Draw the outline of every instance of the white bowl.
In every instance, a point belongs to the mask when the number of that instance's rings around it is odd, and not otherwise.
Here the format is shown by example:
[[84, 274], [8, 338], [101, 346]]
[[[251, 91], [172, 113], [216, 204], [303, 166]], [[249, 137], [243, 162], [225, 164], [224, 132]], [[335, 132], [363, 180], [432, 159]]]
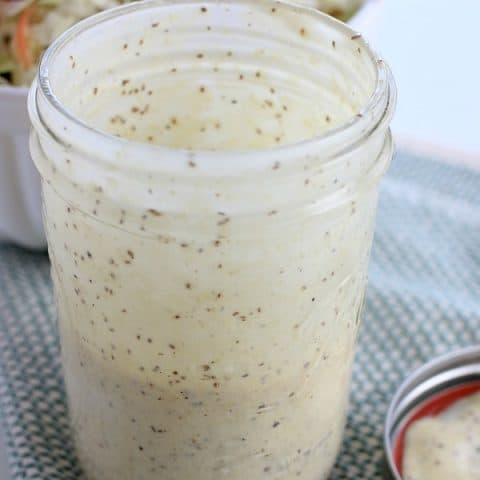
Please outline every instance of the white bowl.
[[30, 158], [28, 140], [30, 125], [26, 107], [28, 89], [0, 86], [0, 241], [7, 241], [14, 242], [29, 248], [43, 248], [46, 244], [41, 215], [41, 192], [39, 175]]
[[[40, 179], [38, 174], [29, 155], [28, 138], [30, 127], [26, 106], [28, 89], [21, 87], [0, 86], [0, 241], [13, 242], [26, 247], [39, 249], [47, 246], [42, 221], [42, 213]], [[352, 27], [363, 34], [371, 41], [375, 36], [375, 30], [381, 11], [383, 0], [367, 0], [365, 4], [350, 21]]]

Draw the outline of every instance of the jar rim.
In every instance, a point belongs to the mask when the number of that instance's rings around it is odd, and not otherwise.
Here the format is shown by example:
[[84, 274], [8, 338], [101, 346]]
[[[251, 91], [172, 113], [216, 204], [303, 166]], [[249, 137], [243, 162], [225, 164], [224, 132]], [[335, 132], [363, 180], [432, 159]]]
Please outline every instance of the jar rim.
[[[165, 0], [145, 0], [120, 6], [94, 15], [79, 22], [59, 36], [50, 46], [42, 57], [37, 74], [29, 93], [29, 107], [32, 118], [42, 122], [38, 109], [38, 93], [47, 103], [67, 123], [81, 130], [84, 146], [98, 140], [109, 146], [108, 150], [117, 152], [116, 161], [121, 158], [123, 166], [138, 170], [140, 162], [127, 153], [133, 148], [137, 154], [140, 150], [144, 155], [154, 161], [144, 163], [142, 169], [159, 170], [158, 156], [176, 163], [182, 159], [195, 159], [200, 163], [213, 166], [218, 165], [227, 156], [232, 165], [244, 165], [258, 165], [258, 162], [272, 164], [279, 160], [307, 155], [312, 150], [323, 159], [324, 163], [332, 161], [354, 149], [377, 131], [387, 129], [395, 109], [397, 92], [392, 73], [388, 65], [370, 46], [363, 36], [342, 22], [316, 9], [296, 4], [286, 0], [222, 0], [228, 4], [256, 4], [260, 2], [318, 18], [318, 20], [329, 24], [348, 38], [355, 39], [364, 50], [376, 69], [375, 87], [368, 100], [357, 114], [339, 126], [303, 140], [265, 148], [257, 148], [245, 150], [230, 150], [226, 149], [212, 150], [192, 150], [170, 147], [160, 144], [151, 144], [119, 137], [97, 128], [78, 118], [68, 108], [55, 94], [49, 78], [49, 65], [61, 49], [80, 33], [110, 20], [139, 10], [179, 4], [204, 5], [206, 0], [177, 0], [173, 2]], [[58, 142], [65, 143], [59, 137], [55, 135]], [[372, 117], [368, 112], [377, 112]], [[51, 129], [44, 125], [51, 135]]]

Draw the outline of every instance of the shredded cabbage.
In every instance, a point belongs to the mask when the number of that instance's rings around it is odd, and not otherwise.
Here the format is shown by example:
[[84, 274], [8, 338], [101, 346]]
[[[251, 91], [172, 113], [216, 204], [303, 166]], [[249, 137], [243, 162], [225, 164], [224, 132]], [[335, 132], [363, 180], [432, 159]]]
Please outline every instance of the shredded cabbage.
[[[10, 83], [14, 85], [28, 85], [34, 77], [38, 61], [46, 48], [59, 34], [80, 20], [98, 12], [126, 3], [130, 0], [0, 0], [0, 83]], [[299, 3], [325, 11], [344, 20], [358, 8], [364, 0], [293, 0]], [[32, 10], [28, 21], [27, 33], [20, 27], [21, 23], [19, 19], [29, 6]], [[34, 61], [29, 65], [25, 65], [26, 61], [22, 62], [22, 58]], [[18, 35], [23, 36], [21, 41], [15, 41]], [[27, 44], [28, 52], [20, 50]]]
[[[0, 0], [0, 83], [10, 83], [14, 85], [28, 85], [34, 77], [38, 61], [46, 48], [57, 36], [80, 20], [101, 11], [129, 2], [124, 0]], [[28, 66], [22, 65], [16, 50], [15, 37], [19, 18], [22, 13], [29, 5], [33, 5], [32, 21], [28, 28], [28, 43], [29, 53], [33, 59], [33, 64]]]

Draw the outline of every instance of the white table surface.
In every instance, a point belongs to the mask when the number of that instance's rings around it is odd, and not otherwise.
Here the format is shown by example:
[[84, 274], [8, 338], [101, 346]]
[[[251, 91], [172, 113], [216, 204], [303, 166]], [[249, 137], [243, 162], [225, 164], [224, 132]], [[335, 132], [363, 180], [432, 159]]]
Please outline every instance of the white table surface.
[[[399, 92], [398, 110], [392, 126], [399, 146], [417, 152], [438, 157], [450, 162], [456, 162], [480, 168], [480, 63], [478, 59], [478, 38], [476, 30], [480, 16], [480, 0], [471, 0], [383, 0], [384, 7], [377, 33], [374, 38], [375, 46], [390, 64], [396, 78]], [[6, 461], [4, 443], [0, 434], [0, 480], [10, 480]]]

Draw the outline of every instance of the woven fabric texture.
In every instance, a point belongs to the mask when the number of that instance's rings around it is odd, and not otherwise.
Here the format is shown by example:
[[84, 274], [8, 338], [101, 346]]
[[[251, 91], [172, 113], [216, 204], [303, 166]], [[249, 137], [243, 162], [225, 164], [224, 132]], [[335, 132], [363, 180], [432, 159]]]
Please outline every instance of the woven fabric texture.
[[[387, 406], [396, 388], [411, 369], [439, 354], [480, 342], [480, 173], [400, 153], [395, 160], [383, 184], [378, 215], [377, 229], [371, 261], [366, 313], [362, 328], [354, 371], [350, 413], [342, 451], [332, 474], [332, 480], [382, 480], [382, 429]], [[77, 480], [81, 477], [69, 433], [64, 388], [61, 372], [48, 260], [45, 254], [28, 252], [12, 246], [0, 246], [0, 412], [3, 422], [13, 480]]]

